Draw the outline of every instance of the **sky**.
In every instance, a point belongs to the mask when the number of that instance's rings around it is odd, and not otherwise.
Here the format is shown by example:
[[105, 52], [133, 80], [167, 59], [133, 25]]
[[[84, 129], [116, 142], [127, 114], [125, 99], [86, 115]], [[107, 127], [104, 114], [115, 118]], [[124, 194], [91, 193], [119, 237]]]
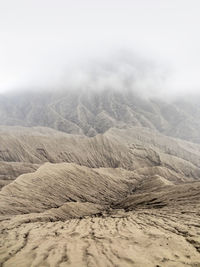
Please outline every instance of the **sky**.
[[[86, 73], [94, 67], [94, 63], [102, 67], [109, 64], [118, 63], [127, 65], [127, 60], [116, 60], [124, 54], [130, 55], [132, 67], [121, 69], [130, 71], [139, 67], [139, 78], [146, 78], [146, 83], [140, 80], [137, 84], [140, 91], [140, 85], [145, 83], [146, 90], [151, 87], [162, 88], [171, 94], [182, 94], [188, 92], [200, 92], [200, 28], [200, 0], [194, 0], [61, 0], [0, 0], [0, 92], [38, 87], [43, 88], [55, 88], [67, 85], [68, 80], [76, 79], [80, 73]], [[119, 67], [115, 75], [119, 74]], [[144, 72], [148, 74], [140, 75]], [[152, 74], [153, 79], [149, 79]]]

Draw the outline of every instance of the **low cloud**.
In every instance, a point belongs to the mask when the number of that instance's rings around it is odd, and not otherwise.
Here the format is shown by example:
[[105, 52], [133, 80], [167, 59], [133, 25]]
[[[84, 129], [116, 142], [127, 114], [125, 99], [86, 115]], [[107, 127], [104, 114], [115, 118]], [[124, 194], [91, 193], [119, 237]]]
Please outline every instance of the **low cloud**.
[[168, 99], [183, 95], [183, 91], [175, 88], [173, 84], [173, 70], [163, 62], [156, 61], [128, 50], [118, 50], [117, 52], [107, 53], [96, 56], [91, 56], [81, 60], [72, 60], [66, 64], [53, 64], [45, 68], [38, 69], [38, 72], [32, 72], [32, 76], [24, 80], [24, 83], [17, 87], [7, 91], [8, 93], [19, 92], [49, 92], [81, 90], [98, 92], [108, 90], [124, 91], [129, 90], [141, 97], [146, 98], [161, 98]]

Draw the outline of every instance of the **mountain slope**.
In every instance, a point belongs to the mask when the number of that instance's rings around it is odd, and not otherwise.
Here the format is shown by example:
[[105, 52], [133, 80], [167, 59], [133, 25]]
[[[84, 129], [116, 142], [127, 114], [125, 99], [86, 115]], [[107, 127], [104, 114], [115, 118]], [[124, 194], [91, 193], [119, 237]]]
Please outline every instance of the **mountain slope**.
[[133, 173], [122, 169], [115, 169], [112, 174], [107, 171], [102, 172], [97, 169], [93, 169], [74, 164], [66, 163], [54, 164], [46, 163], [35, 172], [28, 174], [24, 174], [20, 176], [12, 183], [3, 188], [0, 194], [0, 214], [8, 215], [11, 214], [19, 214], [35, 212], [41, 212], [47, 209], [59, 207], [67, 202], [88, 202], [96, 204], [108, 205], [109, 203], [114, 202], [126, 196], [135, 182], [135, 179]]
[[[84, 136], [70, 135], [47, 128], [4, 127], [0, 126], [0, 141], [1, 145], [0, 156], [0, 177], [2, 186], [10, 182], [19, 175], [28, 172], [32, 172], [45, 162], [58, 163], [65, 162], [74, 163], [92, 168], [97, 168], [101, 167], [108, 168], [115, 168], [120, 167], [132, 171], [144, 168], [148, 169], [148, 173], [157, 174], [165, 177], [169, 180], [180, 182], [189, 181], [200, 178], [200, 146], [198, 145], [164, 136], [156, 131], [140, 127], [133, 127], [125, 129], [121, 129], [113, 128], [103, 134], [90, 138]], [[143, 176], [148, 175], [144, 170]]]
[[49, 127], [73, 134], [83, 134], [89, 136], [94, 136], [99, 133], [103, 133], [107, 130], [112, 127], [139, 126], [157, 130], [163, 134], [184, 139], [192, 142], [200, 143], [199, 130], [200, 132], [200, 112], [197, 97], [183, 98], [176, 101], [167, 102], [157, 99], [145, 99], [128, 90], [120, 91], [108, 89], [108, 90], [97, 91], [96, 90], [77, 90], [59, 91], [55, 93], [51, 92], [35, 93], [21, 93], [4, 96], [0, 96], [0, 119], [1, 125], [41, 126]]
[[53, 267], [72, 266], [107, 266], [166, 267], [199, 266], [200, 244], [199, 231], [200, 219], [200, 154], [199, 135], [199, 113], [198, 102], [193, 99], [183, 100], [168, 104], [160, 100], [145, 100], [128, 91], [120, 92], [110, 90], [102, 92], [93, 92], [84, 90], [82, 91], [35, 94], [25, 94], [0, 97], [0, 118], [1, 122], [0, 131], [0, 184], [2, 188], [0, 192], [0, 266], [22, 266], [49, 266]]

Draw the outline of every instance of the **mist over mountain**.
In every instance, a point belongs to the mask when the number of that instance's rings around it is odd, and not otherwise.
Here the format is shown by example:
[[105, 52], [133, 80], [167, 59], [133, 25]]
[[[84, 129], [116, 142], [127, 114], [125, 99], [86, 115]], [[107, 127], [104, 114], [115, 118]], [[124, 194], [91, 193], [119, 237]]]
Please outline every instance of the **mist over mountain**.
[[112, 127], [141, 126], [156, 130], [166, 135], [180, 138], [198, 143], [200, 142], [199, 132], [200, 128], [200, 109], [197, 97], [181, 97], [171, 100], [166, 101], [157, 97], [146, 98], [125, 86], [123, 90], [117, 90], [110, 88], [108, 84], [108, 88], [97, 90], [90, 88], [83, 88], [72, 90], [45, 91], [43, 92], [21, 92], [0, 96], [0, 125], [7, 125], [30, 126], [41, 126], [50, 127], [67, 133], [76, 134], [81, 134], [89, 136], [94, 136], [99, 133], [103, 133]]
[[[198, 93], [177, 95], [177, 92], [167, 91], [167, 76], [158, 66], [149, 61], [134, 60], [127, 55], [110, 61], [94, 62], [85, 68], [73, 69], [54, 87], [38, 87], [11, 91], [0, 95], [0, 217], [1, 237], [0, 263], [4, 266], [73, 266], [180, 266], [198, 266], [200, 243], [198, 232], [200, 208], [200, 111]], [[99, 257], [102, 262], [96, 262]], [[127, 246], [131, 249], [127, 253]]]
[[200, 81], [199, 77], [200, 61], [199, 15], [200, 1], [175, 0], [171, 1], [143, 0], [92, 1], [50, 0], [0, 0], [0, 267], [172, 267], [200, 267]]

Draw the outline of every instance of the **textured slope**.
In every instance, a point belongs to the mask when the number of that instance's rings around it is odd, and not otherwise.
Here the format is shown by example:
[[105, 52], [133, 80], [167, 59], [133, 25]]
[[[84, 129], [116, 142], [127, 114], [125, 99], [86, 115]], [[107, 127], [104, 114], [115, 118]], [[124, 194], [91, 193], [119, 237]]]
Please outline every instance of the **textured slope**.
[[0, 194], [0, 214], [9, 215], [36, 212], [41, 212], [48, 209], [57, 208], [68, 202], [88, 202], [97, 204], [106, 205], [121, 199], [128, 194], [136, 180], [131, 172], [119, 169], [115, 169], [111, 174], [107, 170], [102, 171], [98, 169], [93, 169], [73, 164], [62, 163], [60, 164], [53, 164], [47, 163], [39, 168], [35, 173], [25, 174], [20, 176], [12, 183], [3, 188]]
[[33, 172], [40, 166], [38, 164], [34, 164], [23, 162], [7, 162], [1, 161], [0, 164], [0, 188], [12, 182], [15, 178], [24, 173], [28, 173]]
[[[20, 174], [34, 170], [40, 165], [46, 162], [56, 163], [63, 162], [70, 162], [89, 167], [96, 168], [101, 167], [112, 168], [121, 167], [128, 170], [135, 170], [152, 167], [153, 171], [147, 171], [155, 174], [159, 174], [159, 169], [154, 167], [162, 167], [163, 171], [169, 169], [162, 176], [167, 175], [167, 179], [179, 182], [182, 181], [190, 181], [200, 178], [200, 146], [174, 138], [167, 137], [153, 130], [139, 127], [133, 127], [125, 129], [111, 129], [102, 135], [98, 135], [92, 138], [70, 135], [47, 128], [2, 127], [0, 127], [0, 141], [1, 145], [0, 156], [0, 179], [14, 179]], [[8, 178], [4, 177], [7, 171]], [[2, 185], [7, 183], [2, 182]]]
[[[166, 184], [166, 186], [160, 187], [161, 182], [164, 186], [164, 183], [165, 182], [157, 179], [152, 182], [147, 180], [147, 185], [144, 180], [142, 185], [135, 193], [135, 194], [130, 196], [126, 198], [120, 203], [115, 206], [118, 208], [122, 208], [126, 210], [134, 210], [139, 207], [140, 208], [159, 208], [167, 206], [167, 208], [176, 208], [180, 210], [190, 209], [195, 211], [196, 208], [200, 209], [200, 182], [186, 184], [180, 185], [173, 185]], [[156, 188], [154, 187], [156, 183]]]
[[154, 129], [150, 129], [142, 127], [126, 127], [126, 129], [112, 128], [104, 133], [91, 138], [63, 133], [47, 128], [4, 127], [0, 127], [0, 175], [3, 187], [0, 194], [0, 266], [41, 267], [45, 266], [56, 267], [70, 266], [77, 267], [81, 266], [102, 267], [106, 266], [165, 267], [189, 266], [199, 267], [200, 257], [200, 241], [199, 237], [200, 211], [200, 145], [165, 136]]
[[1, 125], [44, 126], [49, 127], [73, 134], [84, 134], [92, 137], [98, 133], [103, 133], [111, 127], [140, 126], [155, 129], [164, 134], [200, 143], [199, 130], [200, 132], [200, 111], [198, 102], [196, 99], [200, 96], [183, 99], [169, 103], [159, 100], [146, 100], [137, 96], [127, 89], [122, 92], [111, 90], [103, 90], [98, 92], [94, 90], [77, 90], [62, 92], [62, 91], [54, 93], [47, 92], [41, 93], [21, 93], [14, 95], [4, 96], [0, 96], [0, 119]]
[[[33, 173], [21, 175], [15, 181], [3, 188], [0, 194], [0, 210], [1, 214], [0, 235], [0, 263], [4, 266], [84, 266], [135, 266], [139, 267], [146, 266], [173, 266], [199, 266], [200, 250], [199, 228], [200, 222], [200, 182], [177, 184], [167, 179], [172, 174], [169, 170], [162, 167], [154, 167], [142, 168], [135, 171], [129, 171], [122, 169], [104, 168], [94, 169], [69, 163], [52, 164], [46, 163]], [[156, 171], [160, 175], [155, 175]]]

